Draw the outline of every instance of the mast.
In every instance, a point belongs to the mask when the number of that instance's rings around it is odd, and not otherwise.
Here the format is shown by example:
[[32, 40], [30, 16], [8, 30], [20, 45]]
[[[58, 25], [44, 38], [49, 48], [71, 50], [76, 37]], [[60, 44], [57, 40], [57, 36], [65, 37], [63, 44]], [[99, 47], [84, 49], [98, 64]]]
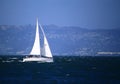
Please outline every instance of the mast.
[[36, 32], [34, 44], [32, 49], [30, 53], [30, 55], [41, 55], [40, 48], [40, 42], [39, 31], [39, 27], [38, 20], [37, 18], [36, 27]]

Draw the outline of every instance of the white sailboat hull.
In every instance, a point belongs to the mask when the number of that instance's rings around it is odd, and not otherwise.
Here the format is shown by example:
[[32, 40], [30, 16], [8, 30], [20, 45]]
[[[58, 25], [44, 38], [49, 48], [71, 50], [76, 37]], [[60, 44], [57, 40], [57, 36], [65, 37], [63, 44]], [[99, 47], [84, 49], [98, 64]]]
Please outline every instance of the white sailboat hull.
[[24, 57], [23, 62], [53, 62], [53, 59], [51, 58], [37, 57], [27, 57], [29, 58], [25, 58]]

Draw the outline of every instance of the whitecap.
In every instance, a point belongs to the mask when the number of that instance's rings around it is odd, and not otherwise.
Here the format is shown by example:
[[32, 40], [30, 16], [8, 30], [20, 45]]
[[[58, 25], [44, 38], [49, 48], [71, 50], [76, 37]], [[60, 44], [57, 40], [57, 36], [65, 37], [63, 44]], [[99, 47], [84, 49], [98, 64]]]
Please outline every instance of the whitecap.
[[24, 62], [22, 60], [18, 60], [18, 62]]
[[1, 61], [4, 62], [13, 62], [15, 60], [7, 60], [5, 61]]
[[12, 57], [14, 58], [8, 58], [11, 59], [19, 59], [16, 57]]

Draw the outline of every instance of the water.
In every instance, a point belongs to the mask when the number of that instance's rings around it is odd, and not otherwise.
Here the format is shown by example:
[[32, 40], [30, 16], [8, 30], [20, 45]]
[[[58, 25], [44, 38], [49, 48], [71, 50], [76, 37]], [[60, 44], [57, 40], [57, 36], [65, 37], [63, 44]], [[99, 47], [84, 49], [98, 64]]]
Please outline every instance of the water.
[[44, 63], [30, 62], [24, 63], [26, 62], [22, 62], [22, 56], [0, 56], [0, 84], [120, 84], [120, 57], [90, 57], [92, 56], [85, 57], [81, 57], [72, 56], [70, 57], [62, 56], [56, 57], [58, 56], [54, 56], [54, 63]]

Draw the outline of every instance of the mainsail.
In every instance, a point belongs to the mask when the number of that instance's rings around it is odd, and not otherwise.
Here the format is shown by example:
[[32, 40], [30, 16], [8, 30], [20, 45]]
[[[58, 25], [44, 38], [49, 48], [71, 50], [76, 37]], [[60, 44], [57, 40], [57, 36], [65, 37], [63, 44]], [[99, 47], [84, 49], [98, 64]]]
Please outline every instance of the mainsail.
[[36, 32], [34, 44], [32, 49], [30, 53], [30, 55], [41, 55], [40, 48], [40, 42], [39, 31], [39, 27], [38, 20], [37, 18], [36, 28]]

